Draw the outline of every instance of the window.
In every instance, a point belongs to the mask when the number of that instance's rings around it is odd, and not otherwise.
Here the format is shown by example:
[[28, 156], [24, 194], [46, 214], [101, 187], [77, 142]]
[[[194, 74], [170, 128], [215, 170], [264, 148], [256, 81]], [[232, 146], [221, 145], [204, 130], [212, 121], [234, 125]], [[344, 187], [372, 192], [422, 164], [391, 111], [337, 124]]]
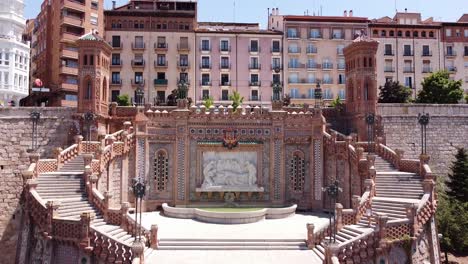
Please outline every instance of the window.
[[273, 74], [272, 77], [273, 83], [280, 83], [281, 81], [281, 75], [279, 74]]
[[316, 82], [316, 78], [315, 73], [309, 73], [308, 75], [307, 82], [310, 83], [314, 83]]
[[310, 57], [309, 59], [308, 57], [307, 64], [307, 68], [312, 69], [318, 68], [317, 67], [317, 61], [316, 63], [315, 59]]
[[298, 32], [297, 28], [288, 28], [287, 31], [287, 37], [290, 38], [299, 38]]
[[230, 68], [229, 57], [227, 57], [223, 56], [222, 58], [221, 56], [221, 66], [220, 64], [221, 69], [228, 69]]
[[181, 67], [188, 67], [189, 63], [188, 59], [188, 55], [186, 54], [181, 54], [179, 58], [179, 62]]
[[422, 47], [423, 49], [422, 54], [423, 52], [423, 56], [431, 56], [430, 50], [429, 49], [429, 45], [423, 45]]
[[413, 83], [412, 78], [411, 76], [407, 76], [406, 78], [405, 76], [405, 86], [410, 87], [408, 88], [413, 88]]
[[445, 34], [446, 32], [446, 37], [451, 37], [452, 36], [452, 32], [451, 29], [446, 29]]
[[[90, 66], [94, 65], [94, 55], [92, 54], [90, 55], [89, 56], [89, 65], [92, 65]], [[67, 67], [69, 63], [68, 62], [70, 61], [67, 61]]]
[[99, 5], [99, 2], [95, 1], [91, 1], [91, 8], [96, 9], [98, 9]]
[[229, 74], [221, 74], [221, 85], [224, 86], [229, 86], [230, 84], [229, 78]]
[[250, 77], [250, 82], [251, 86], [259, 86], [259, 75], [257, 74], [251, 74]]
[[229, 45], [229, 41], [227, 40], [221, 40], [220, 45], [220, 51], [225, 51], [225, 52], [230, 50]]
[[388, 56], [392, 56], [393, 54], [392, 48], [392, 44], [385, 44], [385, 52], [384, 54]]
[[411, 49], [411, 45], [404, 45], [404, 56], [411, 56], [413, 55]]
[[209, 69], [211, 68], [210, 61], [210, 57], [208, 56], [202, 56], [202, 63], [201, 68], [204, 69]]
[[160, 66], [166, 66], [166, 55], [164, 54], [158, 54], [157, 57], [157, 65]]
[[250, 52], [259, 52], [259, 45], [258, 40], [250, 40]]
[[280, 41], [273, 41], [272, 44], [272, 52], [280, 52], [281, 50], [280, 45]]
[[343, 74], [339, 74], [338, 77], [338, 84], [345, 84], [346, 82], [345, 75]]
[[111, 79], [111, 83], [114, 84], [121, 84], [121, 81], [120, 72], [112, 72]]
[[426, 31], [422, 31], [421, 33], [421, 37], [425, 38], [426, 36], [427, 38]]
[[143, 49], [144, 47], [144, 45], [143, 36], [135, 36], [135, 40], [134, 47], [138, 49]]
[[156, 96], [156, 103], [158, 104], [165, 103], [166, 99], [165, 91], [157, 91]]
[[300, 53], [300, 49], [298, 43], [290, 43], [288, 47], [288, 52], [291, 53]]
[[432, 38], [434, 37], [434, 32], [432, 31], [429, 32], [429, 37]]
[[143, 73], [141, 72], [135, 72], [134, 74], [135, 80], [135, 84], [143, 84], [144, 82], [143, 77]]
[[209, 92], [209, 90], [202, 90], [202, 99], [206, 100], [207, 99], [210, 97]]
[[402, 37], [402, 31], [398, 31], [397, 34], [398, 37]]
[[464, 56], [468, 56], [468, 46], [464, 46]]
[[464, 32], [464, 37], [468, 38], [468, 29], [465, 29]]
[[202, 74], [202, 85], [206, 86], [211, 84], [210, 79], [210, 75], [208, 74]]
[[385, 30], [382, 30], [381, 33], [381, 37], [386, 37], [386, 35], [387, 35]]
[[299, 68], [299, 59], [297, 58], [290, 58], [289, 61], [289, 68]]
[[120, 54], [112, 54], [112, 59], [111, 57], [112, 62], [111, 60], [112, 65], [121, 65]]
[[314, 28], [310, 29], [310, 38], [321, 38], [321, 32], [319, 28]]
[[392, 37], [396, 36], [395, 35], [395, 32], [392, 30], [389, 31], [389, 36]]
[[277, 69], [281, 69], [281, 58], [272, 58], [272, 68], [273, 70]]
[[135, 66], [143, 66], [144, 64], [143, 54], [135, 54], [134, 58], [134, 62], [133, 62]]
[[77, 95], [71, 94], [65, 94], [65, 100], [68, 101], [76, 101], [78, 100]]
[[166, 80], [166, 76], [165, 72], [157, 72], [157, 80]]
[[90, 19], [90, 23], [93, 25], [98, 25], [98, 18], [97, 14], [91, 14]]
[[323, 83], [326, 84], [331, 84], [333, 81], [331, 77], [330, 78], [330, 74], [326, 73], [323, 75]]
[[157, 40], [157, 48], [159, 48], [163, 49], [167, 48], [166, 39], [165, 37], [158, 37]]
[[118, 90], [112, 90], [111, 93], [111, 101], [113, 102], [117, 102], [117, 100], [120, 95], [120, 91]]
[[309, 43], [307, 46], [307, 54], [317, 53], [317, 48], [313, 43]]
[[250, 60], [250, 69], [260, 69], [259, 58], [257, 57], [251, 57]]
[[296, 73], [290, 73], [289, 76], [289, 83], [299, 83], [299, 74], [295, 72]]
[[83, 55], [83, 65], [88, 65], [88, 55], [84, 54], [86, 55]]
[[290, 97], [293, 98], [299, 98], [299, 92], [297, 88], [291, 88], [290, 91]]
[[331, 90], [332, 89], [326, 88], [328, 89], [324, 89], [324, 93], [323, 98], [326, 99], [330, 100], [333, 99], [333, 94]]
[[112, 36], [112, 47], [116, 48], [120, 48], [121, 46], [121, 37], [119, 36]]
[[456, 37], [460, 37], [461, 35], [460, 30], [458, 29], [456, 29], [455, 34]]
[[86, 91], [84, 99], [88, 100], [91, 99], [92, 93], [92, 84], [90, 80], [88, 80], [86, 86]]
[[210, 45], [210, 41], [206, 39], [204, 39], [203, 41], [202, 39], [201, 46], [201, 50], [204, 51], [210, 51], [211, 49]]
[[295, 192], [302, 192], [304, 191], [305, 183], [305, 164], [304, 155], [302, 152], [296, 151], [290, 160], [289, 165], [289, 177], [292, 191]]
[[222, 94], [221, 99], [222, 100], [224, 101], [229, 100], [229, 91], [227, 90], [222, 90]]
[[411, 36], [411, 32], [410, 31], [406, 31], [405, 33], [405, 37], [410, 37]]
[[259, 99], [259, 91], [257, 90], [252, 90], [251, 93], [251, 101], [258, 101]]
[[414, 31], [413, 33], [413, 37], [418, 37], [419, 36], [419, 32], [418, 31]]
[[154, 179], [154, 183], [156, 191], [160, 192], [167, 191], [168, 182], [169, 176], [169, 162], [167, 153], [163, 150], [158, 150], [155, 156], [153, 167]]
[[188, 37], [180, 37], [180, 42], [179, 46], [180, 44], [179, 48], [182, 49], [188, 49], [189, 47], [188, 41]]
[[189, 82], [188, 75], [188, 73], [186, 72], [182, 72], [180, 73], [179, 74], [179, 80], [184, 81], [187, 83]]
[[338, 97], [342, 100], [346, 99], [346, 93], [344, 89], [343, 89], [339, 90], [339, 92]]
[[333, 29], [332, 32], [332, 39], [344, 39], [344, 37], [342, 29]]

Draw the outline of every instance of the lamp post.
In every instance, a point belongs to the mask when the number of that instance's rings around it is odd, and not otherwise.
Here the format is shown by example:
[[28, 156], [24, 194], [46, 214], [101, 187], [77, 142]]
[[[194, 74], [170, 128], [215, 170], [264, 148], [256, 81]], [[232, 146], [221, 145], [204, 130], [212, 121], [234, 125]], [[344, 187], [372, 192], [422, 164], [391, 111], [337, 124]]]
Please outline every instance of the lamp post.
[[83, 117], [85, 122], [87, 126], [87, 141], [91, 141], [91, 126], [95, 119], [95, 115], [91, 112], [86, 112]]
[[143, 179], [139, 178], [134, 178], [132, 187], [134, 196], [135, 196], [135, 209], [136, 207], [135, 216], [135, 242], [141, 242], [141, 236], [142, 214], [142, 200], [145, 195], [146, 191], [146, 184]]
[[375, 115], [372, 113], [368, 113], [365, 118], [365, 121], [367, 125], [367, 134], [368, 148], [368, 152], [371, 153], [373, 152], [373, 147], [372, 143], [374, 138], [374, 133]]
[[322, 106], [322, 102], [323, 96], [321, 87], [319, 82], [318, 81], [315, 89], [314, 91], [315, 107], [316, 108], [320, 108]]
[[31, 152], [33, 152], [37, 149], [38, 145], [37, 141], [38, 135], [38, 131], [37, 126], [41, 116], [41, 113], [36, 111], [34, 111], [30, 113], [30, 118], [32, 122], [32, 132], [31, 136], [32, 136], [31, 148]]
[[429, 124], [429, 120], [430, 118], [429, 113], [422, 113], [424, 114], [419, 113], [418, 118], [418, 123], [420, 124], [421, 128], [421, 155], [426, 155], [427, 145], [427, 125]]
[[329, 242], [331, 243], [332, 241], [332, 237], [333, 237], [333, 241], [335, 244], [336, 240], [336, 215], [337, 214], [333, 213], [333, 227], [332, 224], [332, 212], [333, 206], [336, 202], [337, 196], [338, 198], [338, 193], [342, 191], [342, 188], [339, 187], [339, 183], [336, 179], [335, 181], [326, 187], [322, 188], [322, 191], [326, 193], [328, 195], [330, 204], [329, 223], [331, 230], [332, 231], [329, 238]]
[[185, 99], [187, 98], [188, 86], [188, 85], [185, 79], [181, 79], [178, 84], [178, 88], [177, 99]]
[[135, 105], [138, 106], [142, 106], [144, 103], [144, 91], [142, 87], [140, 85], [135, 92]]

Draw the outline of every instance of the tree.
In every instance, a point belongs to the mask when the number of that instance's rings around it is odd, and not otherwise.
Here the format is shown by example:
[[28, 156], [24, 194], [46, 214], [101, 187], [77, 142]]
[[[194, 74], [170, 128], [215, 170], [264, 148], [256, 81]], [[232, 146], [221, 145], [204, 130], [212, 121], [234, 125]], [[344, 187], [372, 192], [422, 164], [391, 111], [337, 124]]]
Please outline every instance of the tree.
[[206, 98], [203, 102], [203, 106], [204, 105], [206, 109], [208, 109], [212, 106], [214, 105], [214, 101], [212, 97], [210, 97]]
[[398, 82], [392, 81], [387, 81], [384, 86], [380, 86], [379, 88], [380, 92], [379, 97], [379, 103], [407, 103], [409, 100], [412, 93], [412, 89], [408, 87], [402, 85]]
[[446, 182], [447, 188], [448, 186], [447, 194], [450, 198], [455, 199], [463, 203], [468, 203], [468, 156], [466, 150], [463, 148], [459, 148], [455, 157], [456, 159], [452, 164], [451, 169], [451, 173], [448, 174], [449, 181]]
[[344, 105], [341, 100], [339, 96], [337, 98], [333, 100], [330, 104], [330, 106], [336, 108], [338, 111], [342, 111], [344, 107]]
[[232, 102], [233, 110], [235, 112], [239, 106], [243, 103], [244, 97], [241, 97], [240, 93], [239, 93], [236, 91], [234, 91], [232, 95], [229, 96], [229, 98]]
[[462, 81], [460, 80], [456, 81], [450, 80], [448, 71], [438, 71], [425, 78], [422, 83], [423, 88], [418, 94], [416, 102], [418, 103], [439, 104], [456, 104], [463, 98]]
[[465, 96], [465, 100], [468, 105], [468, 92]]
[[127, 95], [119, 95], [117, 98], [117, 104], [120, 106], [129, 106], [130, 104], [129, 96]]

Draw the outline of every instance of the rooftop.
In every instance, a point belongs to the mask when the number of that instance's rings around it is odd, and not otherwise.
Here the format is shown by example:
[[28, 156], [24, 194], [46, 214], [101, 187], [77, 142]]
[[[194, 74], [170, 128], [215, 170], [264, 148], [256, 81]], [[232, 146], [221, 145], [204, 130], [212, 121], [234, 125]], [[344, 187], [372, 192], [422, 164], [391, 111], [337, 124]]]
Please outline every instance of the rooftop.
[[366, 17], [344, 16], [303, 16], [291, 15], [287, 15], [283, 17], [285, 21], [299, 21], [320, 22], [351, 22], [366, 23], [370, 20]]

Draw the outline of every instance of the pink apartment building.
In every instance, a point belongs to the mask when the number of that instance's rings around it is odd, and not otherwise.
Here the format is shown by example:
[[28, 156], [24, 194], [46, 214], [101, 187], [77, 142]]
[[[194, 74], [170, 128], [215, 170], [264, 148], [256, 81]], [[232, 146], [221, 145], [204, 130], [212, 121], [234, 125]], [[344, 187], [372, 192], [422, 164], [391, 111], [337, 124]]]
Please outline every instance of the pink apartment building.
[[197, 102], [201, 103], [203, 99], [211, 97], [218, 104], [230, 104], [229, 97], [234, 91], [239, 92], [244, 99], [244, 104], [266, 106], [271, 106], [272, 86], [273, 82], [282, 82], [283, 57], [282, 48], [282, 32], [269, 30], [260, 30], [259, 24], [233, 23], [200, 22], [195, 32], [197, 47], [195, 56], [196, 66], [195, 97]]

